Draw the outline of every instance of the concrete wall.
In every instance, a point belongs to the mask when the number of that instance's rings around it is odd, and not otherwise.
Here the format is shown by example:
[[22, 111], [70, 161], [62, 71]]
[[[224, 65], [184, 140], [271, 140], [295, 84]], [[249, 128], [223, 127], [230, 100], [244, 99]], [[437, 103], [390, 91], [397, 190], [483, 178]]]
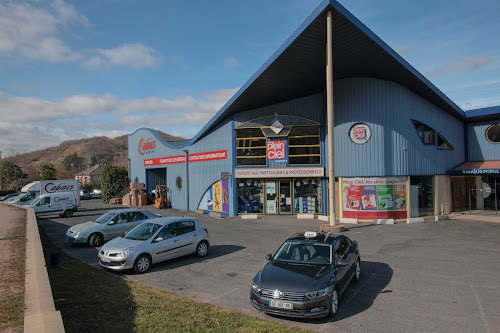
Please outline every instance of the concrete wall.
[[448, 208], [448, 212], [451, 212], [452, 208], [451, 180], [449, 175], [435, 175], [435, 189], [436, 197], [435, 199], [436, 215], [441, 215], [441, 204], [447, 204]]

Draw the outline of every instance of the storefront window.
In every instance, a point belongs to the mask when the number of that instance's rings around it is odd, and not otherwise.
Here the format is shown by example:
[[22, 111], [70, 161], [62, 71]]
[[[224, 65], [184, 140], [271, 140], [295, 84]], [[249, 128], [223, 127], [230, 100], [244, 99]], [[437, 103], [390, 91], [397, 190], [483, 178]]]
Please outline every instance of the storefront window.
[[321, 164], [320, 135], [320, 130], [319, 126], [296, 126], [290, 131], [289, 138], [289, 164], [293, 165], [300, 164]]
[[266, 139], [260, 129], [250, 128], [236, 129], [236, 152], [237, 166], [250, 166], [265, 165], [267, 164], [266, 155]]
[[434, 176], [411, 176], [410, 179], [410, 187], [411, 209], [411, 217], [431, 216], [435, 214], [434, 207]]
[[301, 213], [314, 214], [322, 212], [322, 191], [321, 182], [319, 178], [297, 178], [293, 180], [294, 196], [294, 212], [298, 214]]
[[238, 187], [237, 191], [238, 199], [238, 214], [251, 213], [264, 213], [264, 179], [237, 179], [236, 182]]

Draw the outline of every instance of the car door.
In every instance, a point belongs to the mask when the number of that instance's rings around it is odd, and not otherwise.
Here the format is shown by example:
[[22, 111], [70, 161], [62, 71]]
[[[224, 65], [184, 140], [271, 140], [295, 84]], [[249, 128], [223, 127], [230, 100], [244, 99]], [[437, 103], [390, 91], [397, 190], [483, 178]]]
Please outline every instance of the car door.
[[179, 256], [179, 238], [180, 234], [178, 228], [177, 222], [173, 222], [163, 227], [157, 234], [153, 240], [151, 244], [151, 254], [153, 258], [153, 262], [158, 262]]
[[186, 220], [180, 221], [178, 223], [180, 233], [178, 245], [179, 245], [179, 255], [183, 255], [187, 254], [194, 253], [199, 240], [198, 241], [200, 230], [196, 231], [196, 226], [194, 220]]
[[349, 277], [349, 265], [340, 265], [339, 262], [344, 260], [344, 256], [346, 255], [347, 249], [344, 242], [342, 242], [343, 236], [340, 236], [336, 243], [335, 248], [335, 252], [334, 259], [336, 264], [335, 266], [337, 279], [340, 291], [342, 293], [347, 284]]
[[129, 220], [129, 213], [127, 212], [122, 212], [124, 213], [119, 213], [117, 214], [111, 219], [110, 220], [106, 226], [106, 232], [105, 239], [110, 239], [115, 238], [121, 236], [125, 233], [126, 233], [128, 218]]
[[52, 210], [51, 203], [51, 198], [49, 197], [44, 197], [37, 202], [35, 208], [36, 215], [43, 215], [50, 214], [48, 213]]

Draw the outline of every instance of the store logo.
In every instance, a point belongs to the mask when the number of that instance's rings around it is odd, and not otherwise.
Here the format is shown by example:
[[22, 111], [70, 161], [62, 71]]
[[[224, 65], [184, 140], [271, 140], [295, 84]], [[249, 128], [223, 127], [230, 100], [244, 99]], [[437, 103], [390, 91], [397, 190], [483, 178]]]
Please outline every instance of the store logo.
[[55, 197], [54, 200], [56, 203], [59, 202], [69, 201], [70, 198], [68, 197]]
[[45, 187], [45, 191], [48, 193], [61, 192], [73, 190], [74, 185], [61, 184], [59, 185], [54, 185], [54, 183], [47, 183]]
[[140, 154], [143, 155], [147, 153], [151, 153], [155, 146], [156, 141], [152, 141], [154, 140], [151, 138], [147, 138], [149, 139], [145, 140], [142, 138], [141, 138], [138, 149]]
[[283, 130], [284, 126], [277, 120], [271, 125], [271, 131], [272, 129], [275, 134], [278, 134]]
[[285, 159], [285, 142], [283, 141], [268, 141], [267, 144], [267, 158], [270, 160], [281, 160]]
[[371, 135], [371, 130], [369, 126], [365, 124], [361, 123], [358, 123], [351, 127], [350, 132], [350, 137], [353, 142], [359, 144], [363, 144], [367, 142], [370, 139]]

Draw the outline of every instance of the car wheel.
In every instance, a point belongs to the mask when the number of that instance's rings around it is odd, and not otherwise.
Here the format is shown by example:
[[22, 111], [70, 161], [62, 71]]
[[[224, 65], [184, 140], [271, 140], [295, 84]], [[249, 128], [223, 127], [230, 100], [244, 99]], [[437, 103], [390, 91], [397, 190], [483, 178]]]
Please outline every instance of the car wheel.
[[151, 260], [150, 256], [146, 254], [141, 254], [136, 260], [134, 264], [134, 270], [135, 272], [140, 274], [144, 273], [148, 271], [151, 265]]
[[356, 281], [356, 282], [360, 280], [360, 276], [361, 272], [360, 267], [360, 262], [359, 258], [356, 262], [355, 267], [355, 274], [354, 281]]
[[65, 211], [64, 214], [65, 217], [72, 217], [73, 215], [73, 211], [69, 209]]
[[196, 252], [196, 256], [201, 257], [203, 257], [207, 255], [208, 251], [208, 246], [209, 248], [208, 242], [204, 241], [202, 241], [197, 245]]
[[332, 294], [330, 305], [330, 311], [329, 316], [333, 318], [334, 317], [335, 317], [338, 311], [339, 297], [337, 287], [334, 287]]
[[102, 234], [98, 233], [93, 233], [95, 234], [90, 235], [88, 242], [90, 246], [97, 247], [101, 246], [103, 243], [104, 239]]

